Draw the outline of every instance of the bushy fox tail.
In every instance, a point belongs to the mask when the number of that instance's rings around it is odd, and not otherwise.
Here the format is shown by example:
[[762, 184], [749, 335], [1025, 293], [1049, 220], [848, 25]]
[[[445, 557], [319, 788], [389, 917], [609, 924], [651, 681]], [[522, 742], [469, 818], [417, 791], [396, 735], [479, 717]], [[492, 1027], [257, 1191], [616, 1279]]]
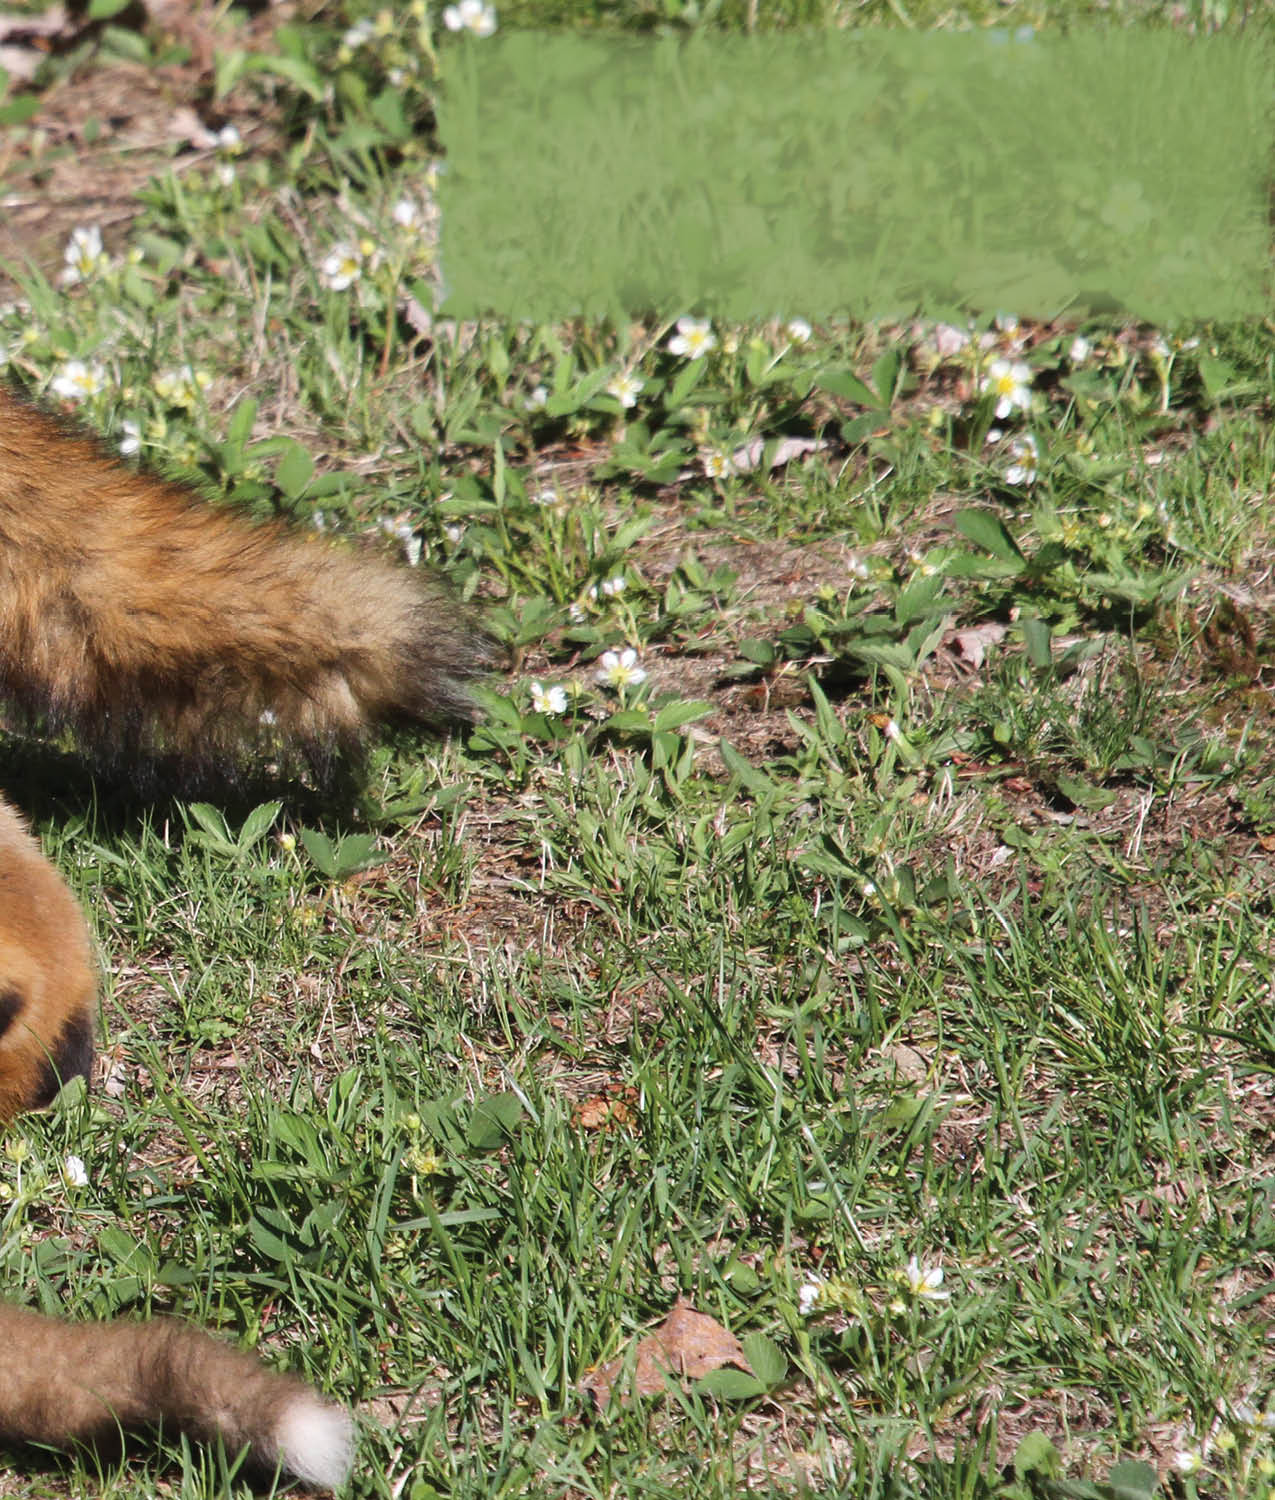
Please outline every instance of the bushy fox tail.
[[315, 758], [358, 744], [372, 725], [397, 719], [445, 721], [472, 714], [468, 684], [491, 663], [488, 643], [467, 610], [432, 575], [277, 524], [259, 525], [195, 499], [185, 488], [118, 464], [94, 442], [0, 387], [0, 695], [55, 727], [68, 726], [101, 752], [156, 752], [200, 767], [264, 742], [296, 745]]
[[10, 1440], [65, 1446], [111, 1440], [122, 1432], [155, 1426], [205, 1441], [221, 1441], [231, 1459], [246, 1451], [255, 1467], [268, 1472], [278, 1467], [315, 1487], [335, 1488], [345, 1481], [352, 1463], [352, 1420], [344, 1410], [324, 1403], [301, 1381], [266, 1370], [254, 1357], [238, 1352], [194, 1328], [165, 1318], [143, 1323], [68, 1324], [16, 1307], [0, 1305], [0, 1340], [9, 1353], [0, 1363], [0, 1432]]

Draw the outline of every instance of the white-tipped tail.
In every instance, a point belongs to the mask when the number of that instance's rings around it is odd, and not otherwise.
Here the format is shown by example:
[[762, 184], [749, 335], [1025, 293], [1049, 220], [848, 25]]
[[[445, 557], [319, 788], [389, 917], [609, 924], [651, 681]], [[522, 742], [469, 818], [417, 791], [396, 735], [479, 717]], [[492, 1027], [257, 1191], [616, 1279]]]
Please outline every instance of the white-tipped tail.
[[276, 1439], [279, 1458], [290, 1473], [315, 1488], [336, 1489], [345, 1483], [352, 1467], [354, 1427], [351, 1417], [345, 1410], [303, 1397], [288, 1407], [278, 1425]]

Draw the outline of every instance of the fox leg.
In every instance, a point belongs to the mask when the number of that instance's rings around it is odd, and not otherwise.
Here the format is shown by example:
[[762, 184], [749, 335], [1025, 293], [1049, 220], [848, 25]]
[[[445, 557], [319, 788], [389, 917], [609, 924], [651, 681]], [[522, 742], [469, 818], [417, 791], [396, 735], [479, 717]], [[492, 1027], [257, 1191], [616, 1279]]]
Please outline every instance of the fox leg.
[[49, 1104], [63, 1083], [90, 1070], [97, 998], [91, 945], [79, 907], [55, 870], [47, 863], [14, 810], [0, 799], [0, 1123], [23, 1111]]

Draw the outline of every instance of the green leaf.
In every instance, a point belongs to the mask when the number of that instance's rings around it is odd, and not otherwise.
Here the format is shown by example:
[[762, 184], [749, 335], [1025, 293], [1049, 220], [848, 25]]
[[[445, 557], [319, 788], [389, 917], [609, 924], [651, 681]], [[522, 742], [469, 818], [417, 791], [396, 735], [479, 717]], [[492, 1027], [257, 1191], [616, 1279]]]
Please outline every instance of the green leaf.
[[730, 1401], [751, 1399], [766, 1394], [766, 1386], [755, 1377], [737, 1369], [722, 1368], [713, 1371], [695, 1382], [696, 1389], [714, 1396], [721, 1400]]
[[242, 851], [250, 849], [264, 837], [272, 828], [282, 809], [282, 802], [277, 801], [258, 805], [246, 817], [236, 840], [237, 847]]
[[1020, 619], [1020, 628], [1031, 665], [1038, 670], [1045, 670], [1052, 666], [1051, 630], [1046, 622], [1034, 616], [1026, 616]]
[[132, 0], [90, 0], [87, 10], [88, 19], [95, 21], [108, 19], [120, 13], [130, 4]]
[[1155, 1469], [1145, 1462], [1136, 1460], [1123, 1460], [1113, 1466], [1108, 1476], [1108, 1480], [1118, 1500], [1144, 1500], [1162, 1493]]
[[257, 1250], [266, 1258], [280, 1263], [295, 1261], [297, 1253], [293, 1245], [270, 1229], [258, 1217], [254, 1216], [249, 1220], [248, 1229], [249, 1238]]
[[1231, 365], [1220, 359], [1203, 354], [1199, 359], [1198, 366], [1201, 381], [1210, 400], [1216, 402], [1222, 397], [1237, 383], [1237, 372]]
[[291, 442], [276, 469], [275, 481], [281, 491], [290, 499], [297, 499], [306, 488], [314, 471], [314, 461], [309, 452], [299, 443]]
[[1061, 1472], [1061, 1458], [1057, 1449], [1048, 1436], [1042, 1432], [1034, 1431], [1026, 1434], [1018, 1444], [1012, 1463], [1014, 1473], [1019, 1479], [1033, 1474], [1048, 1478], [1057, 1477]]
[[466, 1143], [475, 1150], [484, 1151], [498, 1149], [505, 1145], [523, 1118], [523, 1106], [517, 1095], [507, 1092], [481, 1097], [475, 1105], [466, 1132]]
[[888, 350], [880, 356], [873, 366], [872, 375], [872, 384], [879, 395], [880, 405], [884, 408], [888, 408], [897, 392], [902, 364], [899, 349], [895, 347]]
[[208, 803], [192, 803], [188, 809], [190, 815], [203, 831], [207, 841], [221, 852], [231, 852], [236, 848], [236, 842], [220, 809]]
[[697, 387], [703, 378], [707, 367], [703, 358], [691, 362], [683, 369], [674, 382], [667, 397], [666, 408], [670, 411], [675, 411], [685, 404], [692, 391]]
[[684, 725], [703, 718], [714, 711], [714, 704], [704, 701], [678, 701], [666, 704], [657, 711], [654, 722], [656, 732], [676, 730]]
[[987, 510], [967, 508], [958, 512], [954, 521], [957, 530], [967, 538], [1003, 562], [1025, 564], [1023, 554], [999, 517]]
[[299, 834], [302, 844], [319, 873], [329, 880], [335, 880], [338, 864], [337, 851], [331, 839], [320, 831], [302, 827]]
[[1081, 778], [1060, 774], [1054, 778], [1055, 788], [1075, 806], [1088, 811], [1102, 811], [1116, 800], [1116, 793], [1107, 791]]
[[719, 742], [719, 752], [728, 771], [739, 780], [746, 790], [758, 796], [765, 795], [773, 789], [774, 783], [765, 773], [752, 766], [748, 760], [726, 740], [722, 738]]
[[755, 1332], [744, 1337], [741, 1342], [745, 1356], [757, 1379], [769, 1390], [779, 1386], [788, 1374], [788, 1361], [781, 1348], [772, 1340], [760, 1332]]
[[826, 371], [816, 377], [815, 386], [835, 396], [878, 411], [884, 408], [884, 404], [878, 394], [850, 370]]

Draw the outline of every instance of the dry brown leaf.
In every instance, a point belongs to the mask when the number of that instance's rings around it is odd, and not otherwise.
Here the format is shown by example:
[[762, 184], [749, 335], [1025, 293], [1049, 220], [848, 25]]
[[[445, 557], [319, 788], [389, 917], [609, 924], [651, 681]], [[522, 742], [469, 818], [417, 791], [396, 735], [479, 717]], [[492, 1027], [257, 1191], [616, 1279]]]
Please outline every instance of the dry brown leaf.
[[[639, 1341], [636, 1350], [633, 1389], [638, 1395], [653, 1395], [663, 1391], [668, 1373], [677, 1374], [689, 1379], [696, 1379], [728, 1364], [733, 1364], [747, 1373], [754, 1374], [737, 1339], [715, 1320], [694, 1310], [684, 1299], [679, 1298], [662, 1324]], [[624, 1367], [626, 1357], [622, 1355], [586, 1372], [579, 1384], [579, 1389], [592, 1393], [599, 1409], [605, 1409], [615, 1381]]]
[[[828, 447], [827, 442], [823, 440], [795, 437], [786, 437], [775, 443], [768, 462], [768, 467], [774, 468]], [[731, 456], [731, 464], [737, 473], [751, 472], [761, 465], [765, 453], [766, 439], [756, 438], [734, 450]]]
[[75, 27], [69, 27], [66, 6], [54, 5], [41, 12], [33, 13], [0, 12], [0, 40], [8, 40], [15, 36], [51, 38], [60, 36], [66, 30], [74, 31]]
[[976, 669], [982, 665], [988, 648], [999, 643], [1007, 633], [1008, 626], [994, 622], [990, 622], [953, 632], [952, 642], [960, 655]]

